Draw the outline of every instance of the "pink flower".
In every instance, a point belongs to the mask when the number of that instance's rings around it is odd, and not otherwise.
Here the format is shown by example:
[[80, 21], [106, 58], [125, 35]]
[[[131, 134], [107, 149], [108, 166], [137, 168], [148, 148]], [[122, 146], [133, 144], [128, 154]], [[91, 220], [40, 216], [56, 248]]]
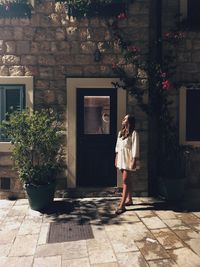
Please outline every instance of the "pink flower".
[[127, 15], [125, 13], [121, 13], [116, 17], [120, 20], [122, 20], [127, 19]]
[[169, 90], [171, 87], [171, 82], [168, 80], [166, 80], [162, 82], [162, 88], [165, 90]]
[[162, 78], [166, 78], [166, 73], [165, 72], [161, 72], [161, 76]]
[[112, 63], [112, 69], [116, 69], [117, 68], [117, 64], [116, 63]]

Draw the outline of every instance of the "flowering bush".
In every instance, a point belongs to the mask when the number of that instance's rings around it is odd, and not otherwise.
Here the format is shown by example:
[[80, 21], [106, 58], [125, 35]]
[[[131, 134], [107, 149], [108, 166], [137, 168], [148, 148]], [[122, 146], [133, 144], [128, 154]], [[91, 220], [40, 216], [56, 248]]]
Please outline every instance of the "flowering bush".
[[[173, 76], [176, 68], [175, 63], [176, 51], [175, 46], [185, 38], [185, 33], [175, 30], [168, 32], [163, 35], [162, 39], [158, 41], [165, 45], [165, 54], [162, 55], [162, 62], [150, 62], [142, 60], [144, 57], [140, 49], [132, 44], [123, 34], [118, 27], [118, 20], [126, 19], [126, 15], [121, 14], [110, 26], [114, 37], [114, 41], [120, 48], [124, 59], [119, 62], [113, 62], [112, 68], [122, 82], [116, 83], [116, 87], [120, 87], [126, 90], [136, 98], [138, 104], [142, 109], [144, 111], [156, 121], [159, 152], [158, 158], [160, 167], [159, 174], [164, 175], [163, 176], [168, 174], [166, 170], [170, 168], [168, 163], [177, 162], [177, 172], [174, 168], [174, 176], [178, 176], [183, 169], [181, 168], [183, 161], [187, 155], [188, 147], [179, 146], [178, 130], [177, 123], [169, 110], [172, 103], [170, 95], [171, 95], [171, 91], [176, 89], [172, 81]], [[145, 103], [144, 98], [144, 94], [147, 90], [143, 85], [145, 82], [146, 88], [151, 88], [149, 98], [149, 102]]]

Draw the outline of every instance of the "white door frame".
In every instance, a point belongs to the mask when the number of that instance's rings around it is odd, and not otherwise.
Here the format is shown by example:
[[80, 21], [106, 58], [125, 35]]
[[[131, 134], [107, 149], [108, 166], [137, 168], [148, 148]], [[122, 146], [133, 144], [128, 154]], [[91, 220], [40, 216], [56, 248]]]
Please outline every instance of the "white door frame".
[[[76, 146], [77, 146], [76, 142], [77, 138], [76, 119], [77, 118], [76, 114], [77, 110], [76, 103], [76, 98], [77, 88], [97, 89], [98, 88], [106, 89], [110, 88], [114, 88], [113, 82], [117, 82], [120, 80], [116, 78], [66, 78], [67, 94], [67, 151], [67, 184], [68, 188], [76, 188]], [[126, 113], [126, 90], [121, 89], [117, 89], [117, 130], [119, 131], [121, 127], [121, 122], [123, 118]], [[119, 172], [118, 171], [117, 180], [117, 186], [121, 185]]]

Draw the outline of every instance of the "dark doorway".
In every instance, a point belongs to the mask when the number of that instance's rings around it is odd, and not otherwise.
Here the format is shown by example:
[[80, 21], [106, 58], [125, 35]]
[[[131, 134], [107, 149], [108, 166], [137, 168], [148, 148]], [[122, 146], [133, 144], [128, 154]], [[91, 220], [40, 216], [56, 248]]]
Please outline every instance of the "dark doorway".
[[115, 88], [107, 89], [89, 89], [77, 88], [77, 186], [82, 187], [97, 187], [116, 186], [117, 182], [116, 170], [114, 166], [116, 136], [117, 124], [117, 93]]

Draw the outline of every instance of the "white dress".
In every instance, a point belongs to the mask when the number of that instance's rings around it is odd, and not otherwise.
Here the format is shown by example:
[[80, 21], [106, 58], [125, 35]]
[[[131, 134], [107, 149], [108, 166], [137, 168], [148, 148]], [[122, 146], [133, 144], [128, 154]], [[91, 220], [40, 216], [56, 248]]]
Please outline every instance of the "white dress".
[[[123, 140], [121, 136], [120, 138], [120, 132], [119, 132], [115, 149], [115, 152], [118, 153], [117, 158], [117, 168], [131, 171], [135, 171], [140, 168], [139, 163], [139, 136], [137, 132], [135, 131], [133, 131], [132, 135], [124, 139]], [[136, 163], [136, 167], [135, 169], [131, 169], [130, 165], [133, 158], [137, 158]]]

